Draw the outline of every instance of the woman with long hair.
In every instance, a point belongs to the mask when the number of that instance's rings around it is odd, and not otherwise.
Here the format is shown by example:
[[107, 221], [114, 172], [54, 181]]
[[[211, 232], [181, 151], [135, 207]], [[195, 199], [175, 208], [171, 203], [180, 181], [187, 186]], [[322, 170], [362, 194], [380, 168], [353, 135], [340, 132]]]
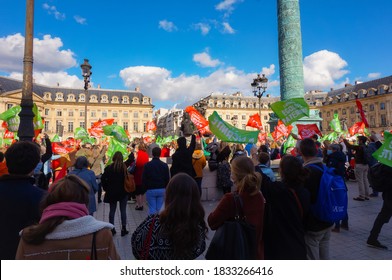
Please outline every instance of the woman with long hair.
[[274, 260], [300, 260], [306, 259], [306, 249], [304, 236], [305, 232], [304, 225], [307, 215], [310, 203], [310, 193], [302, 186], [309, 174], [309, 171], [303, 167], [301, 161], [296, 157], [289, 155], [284, 155], [280, 162], [279, 171], [282, 182], [275, 182], [268, 184], [262, 184], [261, 189], [266, 200], [266, 212], [264, 224], [264, 229], [265, 259]]
[[164, 209], [158, 214], [149, 215], [138, 227], [132, 235], [132, 250], [136, 259], [164, 260], [181, 259], [195, 259], [204, 252], [206, 245], [205, 240], [208, 229], [204, 220], [205, 213], [200, 201], [200, 195], [196, 181], [190, 176], [184, 173], [179, 173], [173, 176], [166, 187], [165, 202]]
[[[130, 232], [126, 229], [127, 221], [126, 209], [128, 198], [128, 193], [125, 191], [124, 186], [125, 175], [127, 171], [127, 168], [124, 162], [123, 156], [121, 152], [117, 151], [113, 156], [111, 164], [105, 168], [104, 172], [101, 179], [102, 186], [105, 191], [104, 202], [110, 204], [109, 217], [109, 222], [114, 225], [114, 218], [117, 206], [118, 201], [120, 205], [121, 221], [122, 226], [121, 233], [121, 237], [126, 235]], [[116, 234], [115, 228], [112, 229], [112, 235]]]
[[[254, 225], [256, 229], [256, 241], [258, 245], [256, 259], [263, 259], [264, 255], [262, 235], [264, 212], [264, 205], [265, 201], [263, 196], [260, 191], [261, 179], [260, 173], [256, 172], [254, 165], [251, 159], [245, 156], [240, 156], [231, 161], [231, 175], [235, 188], [235, 192], [243, 202], [242, 213], [248, 223]], [[234, 197], [234, 193], [230, 192], [225, 194], [215, 209], [210, 214], [208, 217], [208, 225], [214, 231], [224, 224], [225, 221], [234, 220], [236, 214], [235, 210], [236, 206]]]
[[[79, 260], [95, 258], [98, 259], [119, 259], [112, 237], [110, 229], [114, 227], [110, 224], [97, 220], [88, 213], [89, 193], [89, 186], [81, 179], [75, 175], [67, 175], [52, 185], [48, 194], [43, 200], [41, 205], [42, 216], [38, 224], [27, 227], [22, 232], [16, 256], [16, 259], [57, 260], [63, 260], [70, 259]], [[96, 249], [94, 251], [93, 243]]]

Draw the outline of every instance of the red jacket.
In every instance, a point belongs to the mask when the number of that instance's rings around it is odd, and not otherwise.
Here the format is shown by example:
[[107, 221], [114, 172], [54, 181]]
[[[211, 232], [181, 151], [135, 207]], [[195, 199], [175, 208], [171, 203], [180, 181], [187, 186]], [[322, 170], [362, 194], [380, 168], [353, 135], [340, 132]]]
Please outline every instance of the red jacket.
[[144, 168], [144, 165], [149, 162], [149, 157], [147, 152], [140, 150], [139, 150], [137, 154], [136, 165], [136, 167], [134, 175], [135, 184], [138, 186], [142, 185], [142, 176]]

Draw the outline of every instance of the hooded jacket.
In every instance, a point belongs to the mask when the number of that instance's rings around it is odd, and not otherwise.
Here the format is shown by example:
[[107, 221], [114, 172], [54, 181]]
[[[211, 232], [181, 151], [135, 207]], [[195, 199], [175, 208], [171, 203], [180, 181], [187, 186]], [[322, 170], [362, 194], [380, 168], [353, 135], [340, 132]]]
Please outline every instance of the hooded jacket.
[[192, 165], [192, 156], [195, 149], [196, 141], [196, 137], [197, 136], [193, 135], [191, 137], [191, 141], [189, 147], [186, 146], [186, 139], [185, 137], [181, 137], [177, 140], [178, 148], [174, 154], [172, 156], [172, 165], [170, 170], [171, 174], [171, 178], [172, 177], [178, 173], [182, 172], [187, 174], [194, 178], [196, 175], [195, 171]]
[[193, 167], [196, 173], [196, 176], [194, 177], [198, 178], [203, 177], [203, 170], [206, 165], [206, 159], [202, 150], [195, 150], [192, 156], [192, 161]]

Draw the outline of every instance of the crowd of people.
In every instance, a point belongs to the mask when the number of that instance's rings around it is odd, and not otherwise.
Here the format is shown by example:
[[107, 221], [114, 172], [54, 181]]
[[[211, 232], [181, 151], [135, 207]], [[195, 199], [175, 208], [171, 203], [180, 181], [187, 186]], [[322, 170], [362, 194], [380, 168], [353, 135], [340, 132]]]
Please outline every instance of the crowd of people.
[[[141, 139], [130, 144], [127, 157], [118, 151], [110, 158], [106, 157], [107, 146], [102, 144], [81, 146], [69, 160], [65, 174], [52, 169], [50, 162], [55, 158], [49, 138], [45, 135], [42, 145], [26, 141], [13, 143], [4, 153], [0, 151], [0, 199], [1, 223], [4, 228], [0, 234], [0, 254], [2, 259], [120, 259], [112, 238], [117, 233], [115, 225], [116, 208], [119, 203], [121, 222], [121, 237], [130, 234], [127, 213], [129, 205], [133, 203], [136, 211], [145, 211], [148, 207], [148, 216], [132, 233], [131, 242], [132, 252], [137, 259], [195, 259], [205, 252], [208, 229], [216, 230], [227, 221], [235, 219], [235, 196], [239, 196], [243, 204], [243, 215], [248, 223], [254, 226], [257, 251], [255, 258], [276, 260], [287, 259], [329, 259], [329, 245], [331, 232], [339, 233], [341, 229], [349, 230], [349, 215], [334, 223], [321, 220], [312, 212], [311, 205], [317, 201], [323, 166], [333, 167], [336, 174], [347, 179], [347, 167], [352, 157], [355, 162], [354, 171], [358, 186], [358, 195], [352, 199], [364, 203], [372, 197], [380, 195], [375, 191], [371, 192], [366, 173], [377, 161], [369, 155], [382, 145], [379, 134], [372, 133], [370, 137], [359, 136], [357, 146], [343, 138], [331, 143], [327, 141], [320, 143], [317, 135], [306, 139], [298, 139], [294, 147], [284, 147], [284, 142], [270, 141], [263, 143], [243, 145], [223, 142], [211, 137], [203, 143], [201, 135], [194, 133], [188, 139], [182, 135], [177, 141], [161, 147], [154, 142], [147, 144]], [[222, 192], [222, 198], [214, 210], [206, 217], [201, 201], [203, 190], [203, 171], [207, 166], [216, 176], [216, 187]], [[370, 246], [386, 249], [378, 240], [382, 225], [388, 222], [392, 214], [391, 189], [382, 193], [384, 201], [381, 217], [377, 218], [367, 242]], [[109, 222], [99, 221], [93, 217], [99, 203], [109, 204]], [[136, 190], [129, 194], [123, 187], [128, 172], [133, 175]], [[273, 159], [280, 159], [278, 175], [270, 168]], [[171, 167], [161, 157], [172, 157]]]

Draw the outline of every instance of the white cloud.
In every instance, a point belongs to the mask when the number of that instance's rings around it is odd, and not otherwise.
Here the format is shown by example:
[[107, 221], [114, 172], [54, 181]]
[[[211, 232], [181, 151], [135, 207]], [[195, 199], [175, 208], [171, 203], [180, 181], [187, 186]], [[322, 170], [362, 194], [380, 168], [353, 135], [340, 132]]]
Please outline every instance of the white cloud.
[[377, 72], [375, 73], [369, 73], [367, 77], [370, 79], [376, 79], [380, 77], [381, 75], [381, 73]]
[[82, 17], [78, 15], [75, 15], [74, 18], [77, 23], [82, 24], [82, 25], [87, 24], [87, 19]]
[[338, 80], [348, 73], [350, 72], [345, 69], [348, 65], [346, 61], [339, 56], [339, 54], [326, 50], [321, 50], [310, 55], [304, 58], [303, 68], [304, 70], [304, 76], [305, 90], [316, 89], [326, 89], [330, 87], [336, 87], [337, 84], [342, 84]]
[[263, 67], [261, 73], [268, 77], [273, 75], [275, 72], [275, 66], [276, 65], [272, 64], [268, 67]]
[[233, 8], [234, 4], [244, 1], [242, 0], [223, 0], [222, 2], [218, 3], [215, 7], [216, 10], [221, 11], [231, 12], [235, 9]]
[[194, 24], [194, 28], [201, 31], [202, 35], [207, 35], [211, 29], [211, 26], [209, 24], [203, 23], [196, 23], [198, 24]]
[[[74, 53], [70, 50], [62, 50], [63, 45], [62, 40], [58, 37], [53, 38], [49, 35], [44, 35], [42, 39], [34, 38], [33, 46], [34, 66], [34, 70], [40, 72], [55, 72], [70, 68], [77, 65]], [[6, 72], [22, 72], [23, 67], [24, 45], [25, 38], [19, 33], [13, 35], [9, 35], [5, 37], [0, 37], [0, 70]]]
[[197, 63], [199, 66], [204, 67], [215, 67], [221, 64], [221, 63], [222, 62], [217, 59], [212, 59], [208, 52], [201, 52], [203, 53], [198, 53], [193, 55], [193, 61]]
[[54, 6], [50, 6], [49, 4], [45, 3], [41, 6], [46, 10], [47, 10], [48, 14], [53, 15], [54, 15], [57, 20], [64, 20], [65, 18], [65, 14], [58, 11], [56, 7]]
[[[58, 83], [60, 87], [77, 88], [83, 89], [85, 83], [75, 75], [70, 75], [64, 71], [54, 72], [39, 72], [33, 71], [33, 78], [35, 83], [38, 83], [43, 85], [55, 87]], [[23, 78], [23, 74], [18, 72], [12, 72], [10, 75], [11, 78], [22, 80]]]
[[230, 25], [228, 22], [224, 22], [222, 23], [223, 29], [223, 33], [234, 34], [235, 32], [235, 31]]
[[163, 29], [168, 32], [172, 32], [177, 30], [178, 29], [173, 22], [171, 22], [166, 20], [162, 20], [160, 21], [159, 22], [159, 28]]
[[[169, 100], [173, 103], [190, 104], [212, 92], [218, 92], [231, 94], [240, 91], [246, 95], [250, 95], [252, 90], [250, 84], [257, 73], [248, 73], [232, 68], [220, 69], [205, 77], [194, 75], [189, 76], [182, 74], [174, 78], [170, 71], [164, 68], [149, 66], [136, 66], [122, 69], [120, 72], [120, 76], [123, 80], [126, 87], [132, 89], [136, 87], [140, 87], [143, 94], [152, 98], [154, 103], [161, 101], [165, 101]], [[269, 84], [269, 92], [273, 91], [273, 88], [280, 82], [272, 81]]]

